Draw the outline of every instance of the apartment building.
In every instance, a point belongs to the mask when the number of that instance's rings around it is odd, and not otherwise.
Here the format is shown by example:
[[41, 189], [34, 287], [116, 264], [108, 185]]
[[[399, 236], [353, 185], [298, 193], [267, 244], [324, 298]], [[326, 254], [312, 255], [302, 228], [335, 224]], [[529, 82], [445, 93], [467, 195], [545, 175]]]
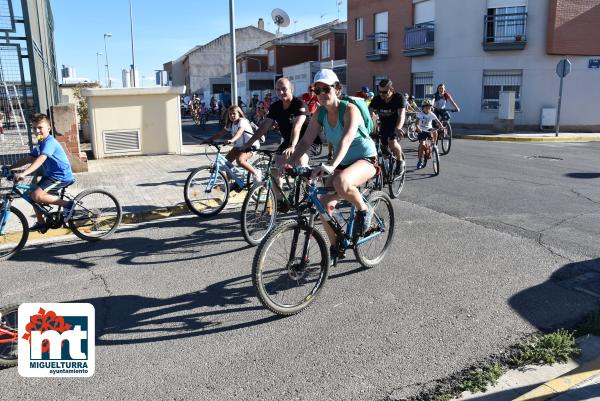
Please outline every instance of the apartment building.
[[[403, 0], [394, 2], [381, 0], [371, 2], [349, 1], [349, 54], [353, 34], [356, 39], [360, 34], [358, 19], [363, 18], [362, 28], [372, 40], [363, 45], [368, 56], [378, 57], [378, 51], [388, 54], [384, 62], [366, 63], [361, 56], [358, 66], [349, 61], [349, 79], [352, 90], [369, 77], [397, 74], [404, 85], [408, 70], [408, 84], [397, 87], [400, 91], [407, 87], [419, 99], [430, 97], [439, 83], [445, 83], [462, 110], [453, 116], [455, 122], [474, 127], [492, 127], [497, 120], [500, 107], [500, 92], [511, 91], [515, 93], [514, 123], [517, 128], [538, 129], [542, 122], [542, 115], [552, 116], [556, 108], [559, 86], [556, 65], [564, 55], [572, 62], [572, 72], [565, 78], [561, 116], [561, 126], [564, 130], [595, 131], [600, 130], [600, 118], [596, 111], [594, 88], [600, 87], [600, 42], [594, 39], [600, 37], [600, 0]], [[388, 46], [383, 45], [379, 27], [370, 24], [377, 24], [377, 15], [386, 12], [394, 22], [389, 24], [387, 34]], [[399, 52], [404, 55], [389, 62]], [[402, 30], [393, 28], [402, 23]]]

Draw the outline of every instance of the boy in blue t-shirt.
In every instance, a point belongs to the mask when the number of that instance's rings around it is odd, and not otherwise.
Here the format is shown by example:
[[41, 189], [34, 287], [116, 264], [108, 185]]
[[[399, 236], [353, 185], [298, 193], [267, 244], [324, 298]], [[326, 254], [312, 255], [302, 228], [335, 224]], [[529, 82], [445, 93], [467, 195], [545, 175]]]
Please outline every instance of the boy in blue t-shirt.
[[[74, 203], [60, 199], [55, 195], [63, 188], [71, 184], [75, 181], [67, 156], [61, 145], [50, 133], [51, 129], [49, 117], [44, 114], [35, 114], [32, 120], [32, 128], [37, 135], [38, 143], [29, 156], [12, 165], [10, 169], [15, 169], [25, 165], [31, 163], [23, 172], [15, 174], [15, 180], [20, 181], [26, 176], [36, 171], [39, 167], [43, 167], [43, 176], [37, 186], [30, 191], [31, 199], [35, 202], [41, 204], [55, 205], [63, 207], [65, 222], [72, 217]], [[37, 223], [30, 230], [44, 232], [48, 230], [42, 214], [34, 208], [37, 218]]]

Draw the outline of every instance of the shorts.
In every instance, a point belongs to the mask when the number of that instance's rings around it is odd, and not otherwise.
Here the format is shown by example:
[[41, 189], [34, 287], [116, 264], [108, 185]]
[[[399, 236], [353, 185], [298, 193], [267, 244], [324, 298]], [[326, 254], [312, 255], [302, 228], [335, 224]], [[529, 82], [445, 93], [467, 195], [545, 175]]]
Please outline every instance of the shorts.
[[396, 130], [395, 127], [390, 128], [384, 128], [386, 129], [380, 128], [380, 131], [379, 129], [381, 139], [386, 141], [396, 139], [400, 140], [400, 137], [396, 134]]
[[337, 171], [341, 171], [349, 167], [357, 161], [363, 160], [369, 163], [374, 166], [377, 170], [379, 167], [376, 156], [371, 156], [373, 157], [367, 157], [361, 158], [350, 164], [342, 165], [341, 164], [337, 166], [335, 170]]
[[436, 109], [435, 108], [434, 113], [438, 118], [441, 121], [449, 121], [450, 119], [450, 115], [448, 111], [444, 109]]
[[[306, 154], [310, 157], [316, 157], [320, 155], [320, 147], [317, 143], [313, 143], [306, 152]], [[289, 143], [285, 142], [284, 142], [277, 148], [276, 152], [280, 154], [284, 152], [283, 151], [289, 147]]]
[[38, 188], [40, 188], [45, 192], [49, 194], [57, 194], [61, 189], [65, 188], [75, 182], [73, 181], [62, 181], [54, 180], [47, 177], [43, 177], [37, 185]]
[[420, 131], [418, 134], [418, 140], [421, 141], [425, 140], [429, 137], [431, 136], [431, 131]]

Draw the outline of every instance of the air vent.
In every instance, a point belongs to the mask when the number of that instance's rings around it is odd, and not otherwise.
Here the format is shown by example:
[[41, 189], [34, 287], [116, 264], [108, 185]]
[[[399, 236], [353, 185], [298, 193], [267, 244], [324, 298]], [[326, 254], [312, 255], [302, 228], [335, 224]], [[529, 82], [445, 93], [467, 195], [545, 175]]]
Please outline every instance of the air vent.
[[128, 131], [103, 131], [104, 152], [107, 154], [120, 153], [137, 153], [141, 152], [140, 134], [140, 130], [132, 130]]

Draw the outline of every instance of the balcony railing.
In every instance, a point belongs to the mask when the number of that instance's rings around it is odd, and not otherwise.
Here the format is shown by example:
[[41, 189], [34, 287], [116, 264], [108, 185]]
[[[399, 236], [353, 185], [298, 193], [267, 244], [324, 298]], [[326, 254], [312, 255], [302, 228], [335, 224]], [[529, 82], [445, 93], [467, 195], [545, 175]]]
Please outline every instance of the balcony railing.
[[499, 50], [517, 50], [524, 49], [526, 44], [526, 29], [527, 13], [515, 13], [513, 14], [489, 15], [484, 16], [484, 33], [483, 44], [484, 50], [490, 51]]
[[379, 32], [368, 35], [368, 37], [370, 44], [368, 48], [367, 55], [367, 59], [370, 61], [378, 61], [387, 59], [389, 53], [388, 38], [388, 32]]
[[403, 53], [407, 56], [422, 56], [434, 54], [434, 37], [435, 23], [423, 23], [425, 24], [420, 24], [410, 27], [405, 28], [405, 44]]

